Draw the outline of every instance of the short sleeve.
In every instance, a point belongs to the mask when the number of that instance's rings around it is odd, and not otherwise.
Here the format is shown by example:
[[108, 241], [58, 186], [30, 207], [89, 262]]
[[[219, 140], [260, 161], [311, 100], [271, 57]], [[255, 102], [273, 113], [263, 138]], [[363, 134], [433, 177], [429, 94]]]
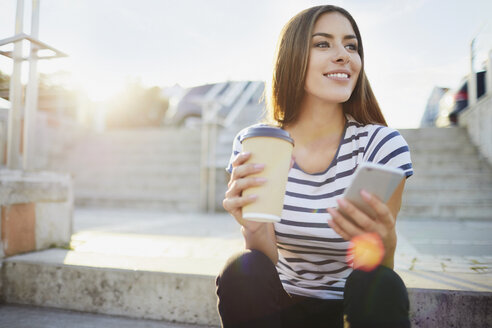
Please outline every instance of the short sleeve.
[[232, 151], [228, 164], [226, 168], [226, 171], [231, 174], [232, 172], [232, 164], [239, 154], [241, 153], [242, 149], [242, 145], [240, 141], [240, 139], [241, 133], [245, 130], [241, 130], [235, 137], [233, 141]]
[[365, 161], [372, 162], [392, 167], [401, 169], [404, 171], [407, 178], [413, 175], [413, 169], [409, 147], [406, 141], [400, 133], [396, 130], [388, 127], [380, 126], [376, 126], [372, 132], [367, 146], [365, 150], [364, 159]]

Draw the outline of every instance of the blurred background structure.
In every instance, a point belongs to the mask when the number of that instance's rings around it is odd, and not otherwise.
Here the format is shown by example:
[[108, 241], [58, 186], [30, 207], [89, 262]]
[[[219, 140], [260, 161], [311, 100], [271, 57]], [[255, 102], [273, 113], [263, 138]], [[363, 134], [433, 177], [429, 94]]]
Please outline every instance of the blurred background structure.
[[[150, 319], [185, 322], [195, 325], [217, 325], [213, 277], [228, 256], [242, 247], [239, 228], [220, 206], [229, 179], [224, 169], [231, 155], [232, 141], [239, 130], [264, 118], [266, 102], [263, 95], [269, 81], [270, 65], [277, 36], [283, 23], [298, 11], [322, 1], [278, 1], [254, 3], [188, 0], [181, 3], [119, 1], [118, 5], [92, 0], [83, 2], [0, 0], [0, 203], [2, 207], [0, 301], [10, 304], [25, 304]], [[419, 327], [491, 323], [492, 298], [492, 99], [492, 36], [489, 25], [475, 25], [479, 17], [488, 22], [492, 4], [476, 1], [377, 1], [373, 5], [354, 1], [339, 3], [353, 13], [363, 32], [366, 52], [366, 71], [391, 126], [399, 128], [410, 145], [415, 174], [407, 183], [400, 215], [396, 268], [410, 288], [413, 325]], [[39, 41], [38, 37], [62, 48], [65, 52]], [[428, 26], [441, 22], [440, 31]], [[23, 17], [32, 16], [30, 25]]]

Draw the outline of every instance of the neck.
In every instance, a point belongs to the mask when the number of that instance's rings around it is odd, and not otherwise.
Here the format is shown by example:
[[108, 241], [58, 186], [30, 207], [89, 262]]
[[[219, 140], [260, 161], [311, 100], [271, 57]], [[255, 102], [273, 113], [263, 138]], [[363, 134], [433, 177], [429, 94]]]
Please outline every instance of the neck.
[[300, 110], [300, 114], [297, 120], [285, 128], [295, 137], [296, 145], [303, 145], [318, 141], [326, 138], [331, 139], [333, 138], [337, 140], [342, 133], [345, 125], [345, 117], [341, 104], [332, 104], [322, 103], [307, 99], [302, 102]]

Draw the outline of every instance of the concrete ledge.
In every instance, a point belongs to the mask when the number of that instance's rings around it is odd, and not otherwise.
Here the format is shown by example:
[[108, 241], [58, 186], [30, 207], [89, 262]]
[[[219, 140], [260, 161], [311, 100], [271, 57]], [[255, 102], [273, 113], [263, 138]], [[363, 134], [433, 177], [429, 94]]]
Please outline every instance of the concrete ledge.
[[489, 327], [492, 323], [492, 292], [451, 291], [447, 290], [411, 288], [409, 291], [412, 327]]
[[69, 175], [50, 172], [25, 172], [17, 170], [0, 170], [0, 200], [1, 214], [0, 237], [0, 258], [31, 251], [44, 249], [55, 246], [69, 246], [73, 223], [73, 198], [72, 181]]
[[3, 301], [7, 303], [34, 305], [96, 313], [125, 316], [136, 318], [162, 320], [207, 325], [219, 325], [216, 307], [214, 276], [204, 275], [182, 274], [163, 272], [155, 272], [139, 270], [106, 268], [63, 264], [64, 260], [72, 252], [56, 249], [39, 252], [51, 257], [49, 263], [43, 262], [42, 257], [38, 260], [32, 260], [32, 254], [15, 256], [4, 261], [2, 269]]
[[[34, 305], [96, 313], [126, 316], [135, 318], [163, 320], [195, 324], [219, 326], [219, 319], [216, 309], [216, 302], [214, 276], [210, 271], [205, 274], [195, 274], [157, 271], [159, 267], [158, 263], [144, 270], [139, 269], [138, 258], [123, 257], [117, 260], [131, 262], [135, 269], [125, 269], [105, 268], [105, 258], [101, 259], [99, 254], [93, 254], [94, 258], [92, 264], [77, 265], [70, 258], [74, 252], [57, 249], [52, 249], [41, 252], [15, 256], [4, 261], [2, 269], [3, 298], [6, 303]], [[412, 327], [484, 327], [492, 323], [492, 292], [456, 290], [409, 288]], [[165, 261], [154, 258], [154, 262]]]
[[36, 202], [62, 202], [67, 201], [71, 192], [71, 177], [68, 175], [49, 172], [38, 172], [32, 173], [14, 170], [0, 170], [0, 205], [5, 205]]

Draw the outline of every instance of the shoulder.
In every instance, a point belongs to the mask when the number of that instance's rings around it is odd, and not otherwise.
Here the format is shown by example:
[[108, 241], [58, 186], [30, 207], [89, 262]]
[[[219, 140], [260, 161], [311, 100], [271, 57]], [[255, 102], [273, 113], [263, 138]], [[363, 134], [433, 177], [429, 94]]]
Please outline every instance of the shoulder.
[[368, 134], [369, 138], [373, 140], [374, 146], [379, 146], [381, 147], [387, 144], [387, 146], [396, 147], [408, 146], [407, 142], [397, 129], [385, 126], [375, 124], [367, 125]]
[[362, 124], [354, 120], [352, 117], [348, 116], [347, 119], [347, 131], [349, 135], [362, 135], [366, 136], [367, 144], [368, 147], [372, 145], [374, 142], [379, 143], [377, 142], [393, 139], [395, 141], [406, 145], [406, 142], [399, 132], [399, 131], [393, 128], [386, 126], [378, 124]]
[[356, 122], [352, 124], [352, 129], [356, 130], [359, 135], [364, 135], [363, 141], [360, 142], [364, 150], [363, 161], [374, 162], [399, 168], [404, 170], [407, 177], [413, 174], [410, 150], [407, 142], [397, 129], [377, 124], [369, 124], [361, 125]]

